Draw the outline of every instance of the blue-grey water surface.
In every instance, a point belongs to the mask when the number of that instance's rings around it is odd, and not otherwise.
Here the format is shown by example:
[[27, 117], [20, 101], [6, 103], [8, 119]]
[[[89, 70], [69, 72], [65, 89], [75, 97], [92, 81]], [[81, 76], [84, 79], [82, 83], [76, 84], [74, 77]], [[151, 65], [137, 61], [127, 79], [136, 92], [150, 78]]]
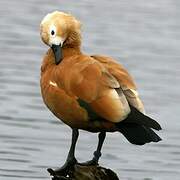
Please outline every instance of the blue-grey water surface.
[[[71, 130], [55, 118], [48, 110], [42, 102], [39, 85], [40, 67], [43, 55], [48, 48], [41, 42], [39, 35], [39, 25], [42, 18], [49, 12], [57, 10], [73, 13], [82, 22], [83, 38], [83, 50], [89, 54], [106, 54], [115, 58], [125, 66], [134, 77], [138, 85], [139, 92], [145, 104], [147, 113], [160, 122], [164, 130], [158, 134], [164, 139], [159, 143], [155, 144], [151, 143], [142, 147], [132, 145], [126, 141], [124, 137], [118, 133], [108, 135], [103, 148], [103, 155], [99, 164], [110, 168], [117, 172], [121, 180], [180, 180], [180, 0], [153, 0], [149, 1], [145, 0], [90, 0], [73, 0], [30, 0], [26, 1], [18, 0], [0, 0], [0, 120], [0, 180], [41, 180], [50, 179], [46, 171], [46, 167], [56, 167], [62, 165], [65, 160], [70, 143], [71, 135]], [[90, 159], [97, 143], [96, 134], [92, 134], [82, 131], [78, 144], [76, 154], [79, 161], [84, 161]]]

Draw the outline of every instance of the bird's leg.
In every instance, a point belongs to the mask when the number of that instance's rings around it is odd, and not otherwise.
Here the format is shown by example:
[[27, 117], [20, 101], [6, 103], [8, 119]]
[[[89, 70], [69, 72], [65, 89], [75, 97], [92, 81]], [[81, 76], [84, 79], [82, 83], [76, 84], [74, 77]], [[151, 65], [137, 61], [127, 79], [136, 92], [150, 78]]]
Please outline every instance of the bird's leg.
[[100, 157], [101, 157], [101, 152], [102, 146], [106, 136], [106, 132], [100, 132], [98, 136], [99, 141], [98, 144], [96, 151], [94, 152], [94, 156], [92, 160], [82, 163], [78, 163], [81, 165], [88, 166], [93, 165], [97, 165]]
[[72, 166], [73, 168], [73, 165], [77, 163], [77, 161], [75, 157], [75, 150], [76, 144], [79, 134], [79, 133], [78, 129], [74, 129], [76, 128], [72, 129], [72, 140], [70, 149], [65, 163], [62, 167], [55, 170], [49, 169], [48, 168], [48, 173], [49, 171], [50, 175], [54, 176], [59, 175], [66, 175], [68, 171]]

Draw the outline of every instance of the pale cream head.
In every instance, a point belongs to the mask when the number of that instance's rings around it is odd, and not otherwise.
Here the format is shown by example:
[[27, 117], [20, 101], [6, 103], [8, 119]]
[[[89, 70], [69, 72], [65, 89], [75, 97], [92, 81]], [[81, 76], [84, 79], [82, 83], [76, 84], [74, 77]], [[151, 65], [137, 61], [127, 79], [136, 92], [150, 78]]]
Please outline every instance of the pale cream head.
[[80, 22], [73, 17], [72, 15], [64, 13], [64, 12], [55, 11], [51, 13], [46, 15], [41, 22], [40, 27], [40, 34], [42, 39], [44, 43], [50, 46], [55, 45], [59, 45], [63, 46], [63, 44], [66, 40], [66, 44], [74, 43], [74, 41], [80, 41]]

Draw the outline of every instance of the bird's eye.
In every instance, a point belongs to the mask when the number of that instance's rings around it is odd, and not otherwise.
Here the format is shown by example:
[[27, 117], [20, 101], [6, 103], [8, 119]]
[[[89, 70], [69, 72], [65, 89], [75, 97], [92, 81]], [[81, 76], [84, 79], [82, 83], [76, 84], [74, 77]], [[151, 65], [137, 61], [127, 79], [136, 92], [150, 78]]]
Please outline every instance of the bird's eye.
[[55, 31], [53, 29], [51, 32], [52, 37], [55, 33]]
[[49, 32], [52, 37], [55, 37], [56, 35], [56, 27], [53, 25], [51, 25], [50, 30], [50, 32]]

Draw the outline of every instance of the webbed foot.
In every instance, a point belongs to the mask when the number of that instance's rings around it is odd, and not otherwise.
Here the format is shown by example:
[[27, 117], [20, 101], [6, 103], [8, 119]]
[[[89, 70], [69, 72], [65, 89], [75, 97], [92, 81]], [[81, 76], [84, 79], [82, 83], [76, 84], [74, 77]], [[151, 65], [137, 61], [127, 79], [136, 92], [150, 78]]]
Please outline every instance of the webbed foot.
[[50, 168], [47, 169], [47, 170], [53, 178], [51, 179], [55, 180], [59, 178], [61, 178], [61, 180], [64, 176], [64, 179], [67, 175], [70, 169], [71, 171], [71, 169], [75, 167], [74, 166], [77, 162], [77, 161], [74, 157], [73, 159], [70, 159], [67, 161], [66, 162], [63, 166], [54, 170]]
[[92, 160], [81, 163], [78, 163], [78, 165], [85, 166], [89, 166], [98, 165], [98, 161], [94, 158]]

